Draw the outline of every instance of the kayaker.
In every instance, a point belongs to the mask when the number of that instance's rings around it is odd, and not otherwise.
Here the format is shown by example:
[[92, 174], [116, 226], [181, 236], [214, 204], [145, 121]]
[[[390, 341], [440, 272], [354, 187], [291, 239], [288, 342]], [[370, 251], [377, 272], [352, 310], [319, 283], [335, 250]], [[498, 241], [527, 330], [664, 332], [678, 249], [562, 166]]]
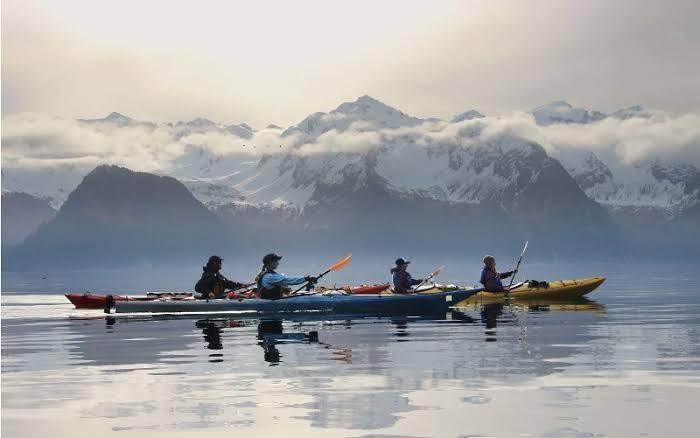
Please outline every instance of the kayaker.
[[393, 291], [396, 293], [403, 294], [411, 292], [411, 287], [419, 284], [423, 282], [423, 279], [413, 279], [411, 275], [406, 270], [410, 261], [407, 261], [403, 258], [398, 258], [395, 262], [395, 267], [390, 270], [392, 277]]
[[500, 273], [496, 270], [496, 261], [494, 257], [490, 255], [486, 255], [483, 259], [484, 266], [481, 273], [480, 283], [484, 286], [484, 290], [490, 292], [507, 292], [509, 291], [507, 286], [503, 286], [501, 280], [509, 277], [518, 272], [517, 270]]
[[203, 268], [203, 272], [202, 276], [195, 286], [195, 291], [194, 298], [201, 299], [224, 298], [226, 289], [237, 289], [250, 286], [253, 284], [238, 283], [227, 279], [220, 273], [223, 259], [213, 254], [208, 260], [207, 264]]
[[271, 253], [264, 256], [262, 260], [263, 266], [260, 273], [256, 277], [257, 288], [260, 298], [265, 299], [276, 299], [280, 298], [284, 295], [288, 286], [301, 284], [307, 282], [313, 285], [318, 281], [316, 277], [308, 276], [288, 277], [275, 271], [278, 267], [282, 257], [274, 253]]

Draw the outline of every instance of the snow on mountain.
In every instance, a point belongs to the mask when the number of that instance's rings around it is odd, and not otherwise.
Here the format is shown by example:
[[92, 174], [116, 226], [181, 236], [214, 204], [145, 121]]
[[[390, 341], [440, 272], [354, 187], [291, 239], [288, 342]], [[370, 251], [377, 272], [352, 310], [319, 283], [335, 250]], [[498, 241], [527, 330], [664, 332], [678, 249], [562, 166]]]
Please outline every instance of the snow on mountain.
[[451, 120], [451, 123], [458, 123], [466, 120], [470, 120], [478, 118], [484, 118], [485, 116], [481, 113], [479, 111], [473, 110], [469, 110], [467, 111], [462, 113], [454, 116]]
[[[105, 118], [79, 121], [100, 130], [133, 129], [136, 123], [157, 128], [158, 140], [174, 143], [178, 154], [161, 173], [179, 178], [201, 202], [213, 209], [230, 204], [289, 209], [299, 211], [324, 201], [321, 197], [335, 187], [358, 191], [370, 181], [380, 181], [387, 190], [401, 197], [419, 197], [454, 203], [472, 204], [495, 202], [510, 210], [522, 191], [536, 183], [549, 155], [560, 161], [587, 196], [611, 209], [633, 206], [662, 209], [667, 217], [672, 217], [697, 201], [696, 167], [648, 161], [644, 164], [631, 165], [624, 162], [611, 150], [562, 148], [547, 153], [534, 141], [515, 135], [482, 136], [494, 120], [472, 110], [456, 115], [450, 123], [436, 119], [417, 119], [366, 95], [354, 101], [344, 103], [328, 113], [314, 113], [296, 125], [285, 129], [272, 125], [258, 132], [245, 123], [225, 125], [203, 118], [172, 124], [147, 124], [114, 112]], [[60, 166], [48, 168], [8, 168], [3, 165], [2, 180], [3, 190], [22, 191], [40, 197], [48, 197], [53, 207], [57, 209], [92, 167]], [[560, 123], [590, 124], [602, 121], [606, 114], [573, 107], [565, 102], [554, 102], [535, 109], [533, 115], [540, 128]], [[621, 119], [655, 117], [659, 115], [637, 106], [618, 111], [609, 116]]]
[[307, 117], [294, 127], [288, 129], [289, 132], [293, 132], [295, 128], [311, 137], [317, 137], [326, 132], [333, 130], [340, 132], [347, 130], [353, 124], [359, 122], [366, 122], [365, 130], [388, 128], [392, 129], [409, 126], [415, 126], [423, 122], [422, 120], [408, 115], [373, 98], [365, 95], [352, 102], [345, 102], [329, 113], [317, 112]]
[[555, 155], [590, 198], [606, 207], [612, 212], [633, 209], [638, 210], [642, 209], [670, 220], [681, 214], [684, 210], [700, 203], [700, 172], [695, 166], [687, 164], [665, 163], [655, 160], [633, 165], [627, 164], [611, 153], [601, 153], [600, 157], [591, 151], [567, 151]]
[[576, 108], [564, 101], [555, 101], [532, 110], [532, 113], [538, 125], [546, 126], [558, 123], [588, 123], [604, 119], [607, 116], [603, 113], [596, 111], [590, 111], [580, 108]]
[[2, 188], [3, 192], [24, 192], [41, 199], [46, 199], [52, 208], [57, 209], [61, 206], [71, 192], [78, 186], [82, 179], [89, 171], [89, 169], [82, 169], [76, 166], [64, 166], [56, 168], [41, 168], [31, 169], [2, 168]]
[[117, 112], [113, 112], [103, 118], [95, 119], [78, 119], [78, 122], [92, 126], [99, 129], [102, 128], [120, 128], [138, 126], [142, 127], [155, 128], [157, 124], [149, 122], [138, 121]]
[[625, 120], [632, 118], [650, 118], [656, 115], [660, 115], [660, 112], [648, 110], [639, 105], [636, 105], [625, 108], [620, 109], [612, 113], [611, 116], [617, 118]]
[[227, 126], [226, 129], [229, 133], [239, 137], [249, 139], [255, 134], [255, 130], [245, 123], [237, 124]]

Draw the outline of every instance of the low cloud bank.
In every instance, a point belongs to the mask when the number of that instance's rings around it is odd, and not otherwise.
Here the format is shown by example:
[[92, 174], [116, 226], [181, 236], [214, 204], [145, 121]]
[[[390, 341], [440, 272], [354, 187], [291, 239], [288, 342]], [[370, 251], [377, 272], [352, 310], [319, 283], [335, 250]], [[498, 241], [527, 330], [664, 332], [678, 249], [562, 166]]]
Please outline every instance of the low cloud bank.
[[623, 120], [611, 117], [589, 124], [557, 124], [539, 127], [530, 113], [515, 112], [502, 117], [488, 117], [461, 122], [427, 121], [415, 126], [393, 129], [381, 128], [368, 121], [354, 122], [345, 129], [331, 129], [313, 139], [301, 132], [283, 135], [284, 130], [272, 128], [258, 131], [249, 139], [230, 134], [223, 125], [215, 128], [186, 128], [182, 125], [140, 123], [136, 122], [122, 125], [103, 122], [91, 123], [26, 113], [5, 116], [2, 121], [2, 168], [48, 169], [62, 167], [89, 168], [105, 163], [122, 165], [135, 170], [166, 173], [171, 170], [176, 160], [195, 148], [221, 156], [237, 155], [254, 159], [267, 154], [292, 153], [304, 155], [366, 152], [390, 144], [410, 144], [419, 147], [454, 145], [469, 147], [479, 144], [488, 144], [505, 137], [520, 138], [540, 144], [555, 157], [570, 150], [604, 152], [622, 165], [632, 165], [651, 160], [682, 162], [700, 167], [700, 114], [667, 115], [656, 113], [650, 117], [636, 117]]

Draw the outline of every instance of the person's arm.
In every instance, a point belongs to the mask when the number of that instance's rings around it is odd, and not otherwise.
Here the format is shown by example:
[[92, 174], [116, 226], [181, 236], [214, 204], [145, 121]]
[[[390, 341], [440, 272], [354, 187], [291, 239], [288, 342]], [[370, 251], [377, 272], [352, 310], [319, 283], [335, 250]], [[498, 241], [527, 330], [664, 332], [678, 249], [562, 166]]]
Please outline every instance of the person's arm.
[[236, 290], [237, 289], [243, 288], [248, 286], [248, 284], [244, 283], [235, 282], [227, 279], [224, 280], [224, 285], [226, 289]]
[[265, 288], [270, 288], [277, 285], [282, 286], [296, 285], [301, 284], [307, 281], [305, 277], [288, 277], [281, 274], [272, 273], [268, 273], [263, 277], [262, 282], [262, 286]]
[[513, 275], [516, 271], [509, 271], [507, 272], [498, 274], [500, 275], [500, 279], [504, 279], [509, 277]]
[[411, 278], [411, 286], [420, 284], [425, 280], [423, 279], [415, 279]]

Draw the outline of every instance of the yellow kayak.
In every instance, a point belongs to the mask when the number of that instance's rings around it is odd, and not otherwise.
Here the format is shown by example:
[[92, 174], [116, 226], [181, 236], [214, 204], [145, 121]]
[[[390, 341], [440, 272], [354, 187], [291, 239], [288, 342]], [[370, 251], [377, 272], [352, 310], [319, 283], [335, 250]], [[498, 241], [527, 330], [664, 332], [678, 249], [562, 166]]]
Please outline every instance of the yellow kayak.
[[[605, 277], [592, 277], [590, 278], [570, 280], [561, 280], [550, 282], [545, 287], [532, 287], [529, 282], [524, 282], [513, 286], [507, 296], [510, 301], [556, 300], [572, 300], [580, 298], [593, 291], [605, 281]], [[481, 292], [466, 301], [473, 303], [499, 302], [504, 301], [506, 297], [504, 293], [492, 292]]]
[[[591, 277], [591, 278], [568, 280], [561, 280], [549, 282], [545, 285], [535, 286], [529, 282], [524, 282], [514, 285], [511, 289], [507, 299], [511, 301], [563, 301], [579, 299], [597, 288], [605, 281], [605, 277]], [[497, 292], [480, 292], [459, 304], [492, 303], [502, 302], [506, 300], [506, 294]], [[437, 286], [432, 288], [419, 291], [422, 293], [443, 292], [444, 288]]]

